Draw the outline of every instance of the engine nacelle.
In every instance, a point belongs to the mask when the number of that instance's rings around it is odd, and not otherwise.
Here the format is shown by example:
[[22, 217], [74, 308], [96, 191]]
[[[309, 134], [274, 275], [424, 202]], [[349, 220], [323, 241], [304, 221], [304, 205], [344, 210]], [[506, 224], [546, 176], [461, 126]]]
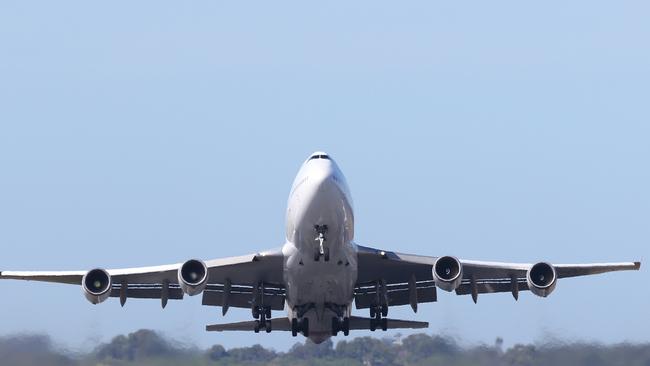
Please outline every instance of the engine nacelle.
[[94, 304], [98, 304], [106, 300], [110, 295], [112, 288], [112, 280], [110, 275], [104, 269], [94, 269], [87, 272], [82, 279], [82, 289], [87, 300]]
[[450, 256], [444, 256], [437, 259], [434, 264], [432, 270], [436, 286], [443, 290], [451, 292], [455, 290], [462, 282], [463, 272], [462, 265], [457, 258]]
[[208, 270], [206, 265], [203, 261], [196, 259], [190, 259], [181, 266], [178, 271], [178, 281], [183, 292], [191, 296], [199, 294], [205, 289], [208, 281]]
[[527, 281], [530, 291], [534, 294], [541, 297], [546, 297], [552, 293], [556, 286], [557, 280], [557, 275], [555, 269], [551, 264], [544, 262], [540, 262], [533, 265], [527, 272]]

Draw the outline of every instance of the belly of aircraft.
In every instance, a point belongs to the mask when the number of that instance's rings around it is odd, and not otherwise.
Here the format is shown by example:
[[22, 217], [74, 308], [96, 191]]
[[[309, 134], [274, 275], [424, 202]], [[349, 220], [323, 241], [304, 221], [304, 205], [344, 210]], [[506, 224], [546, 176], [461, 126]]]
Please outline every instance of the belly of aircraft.
[[286, 290], [288, 313], [290, 319], [301, 316], [309, 319], [310, 337], [314, 342], [319, 343], [330, 337], [332, 333], [332, 317], [350, 316], [357, 274], [357, 263], [356, 254], [350, 244], [341, 246], [333, 251], [329, 261], [316, 261], [307, 253], [296, 251], [289, 259], [287, 263]]

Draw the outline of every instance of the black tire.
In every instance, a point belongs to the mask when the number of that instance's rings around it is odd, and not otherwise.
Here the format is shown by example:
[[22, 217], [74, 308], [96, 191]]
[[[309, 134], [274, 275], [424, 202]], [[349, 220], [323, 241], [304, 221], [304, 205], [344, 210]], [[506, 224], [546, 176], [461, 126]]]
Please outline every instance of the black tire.
[[330, 252], [329, 247], [325, 247], [324, 250], [324, 261], [327, 262], [330, 260]]
[[255, 322], [254, 328], [254, 332], [256, 333], [259, 333], [260, 329], [260, 323], [257, 319]]
[[349, 328], [350, 324], [349, 323], [349, 318], [347, 317], [345, 317], [343, 318], [342, 327], [344, 335], [344, 336], [348, 336], [349, 334]]
[[272, 323], [270, 319], [265, 321], [265, 329], [266, 333], [271, 333], [272, 329]]
[[332, 326], [331, 333], [332, 331], [332, 336], [337, 336], [340, 329], [340, 322], [338, 318], [336, 317], [332, 317]]
[[319, 261], [320, 257], [320, 253], [318, 249], [315, 252], [314, 257], [314, 261]]
[[375, 318], [376, 312], [376, 310], [374, 306], [371, 306], [369, 309], [370, 314], [370, 318]]
[[298, 320], [297, 318], [293, 318], [291, 322], [291, 328], [292, 336], [295, 337], [297, 336], [298, 332]]
[[255, 305], [252, 309], [252, 315], [254, 319], [259, 319], [260, 315], [259, 308], [256, 306]]
[[374, 332], [376, 329], [376, 320], [374, 319], [370, 319], [370, 331]]
[[382, 305], [381, 308], [381, 313], [383, 317], [387, 317], [388, 313], [388, 305]]
[[308, 318], [303, 318], [301, 328], [302, 328], [302, 332], [305, 337], [309, 337], [309, 322]]
[[269, 307], [268, 306], [265, 310], [265, 314], [267, 319], [271, 319], [272, 316], [271, 312], [271, 308]]
[[381, 318], [380, 324], [381, 322], [381, 327], [382, 331], [386, 331], [388, 329], [387, 324], [387, 318], [383, 318], [382, 320]]

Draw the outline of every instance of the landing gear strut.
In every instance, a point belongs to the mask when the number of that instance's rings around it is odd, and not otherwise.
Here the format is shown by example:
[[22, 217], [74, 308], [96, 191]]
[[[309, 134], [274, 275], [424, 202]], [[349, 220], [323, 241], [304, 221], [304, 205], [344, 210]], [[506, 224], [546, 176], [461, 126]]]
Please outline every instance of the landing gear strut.
[[387, 305], [383, 305], [379, 306], [375, 305], [376, 306], [371, 306], [369, 309], [370, 317], [372, 318], [379, 317], [377, 318], [386, 317], [388, 314], [388, 307]]
[[305, 337], [309, 337], [309, 319], [307, 318], [300, 318], [302, 319], [293, 318], [291, 323], [291, 327], [292, 337], [296, 337], [298, 333], [302, 332], [302, 333]]
[[325, 245], [326, 239], [325, 235], [328, 229], [327, 225], [315, 225], [314, 228], [317, 235], [315, 240], [319, 242], [319, 245], [314, 254], [314, 260], [317, 261], [319, 260], [321, 256], [323, 257], [325, 262], [328, 262], [330, 258], [330, 254], [329, 247]]

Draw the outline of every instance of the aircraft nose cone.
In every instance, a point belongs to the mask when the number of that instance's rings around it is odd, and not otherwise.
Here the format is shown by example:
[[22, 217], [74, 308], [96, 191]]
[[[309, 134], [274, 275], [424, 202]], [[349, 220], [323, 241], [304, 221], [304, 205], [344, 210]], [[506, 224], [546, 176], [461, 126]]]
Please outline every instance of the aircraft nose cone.
[[320, 166], [316, 169], [310, 175], [310, 179], [315, 186], [322, 187], [328, 185], [333, 181], [334, 171], [333, 166], [329, 163], [325, 163]]

